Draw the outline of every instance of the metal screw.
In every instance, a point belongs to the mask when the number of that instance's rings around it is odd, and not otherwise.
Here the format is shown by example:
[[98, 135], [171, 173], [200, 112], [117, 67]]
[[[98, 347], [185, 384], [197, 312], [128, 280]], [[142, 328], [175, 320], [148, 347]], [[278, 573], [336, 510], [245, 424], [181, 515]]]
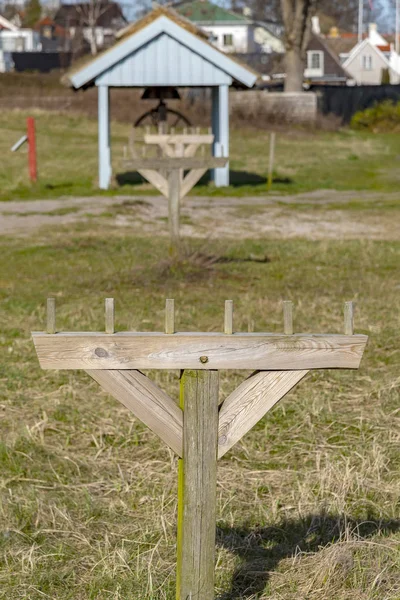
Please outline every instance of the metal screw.
[[208, 360], [209, 360], [207, 356], [201, 356], [200, 358], [200, 362], [204, 364], [208, 362]]

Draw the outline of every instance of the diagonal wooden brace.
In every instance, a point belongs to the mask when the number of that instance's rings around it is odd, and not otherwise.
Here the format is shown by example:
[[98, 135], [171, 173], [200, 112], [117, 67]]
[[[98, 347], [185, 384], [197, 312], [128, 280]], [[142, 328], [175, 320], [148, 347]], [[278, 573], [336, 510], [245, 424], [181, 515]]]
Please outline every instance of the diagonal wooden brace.
[[172, 399], [147, 377], [137, 370], [87, 370], [86, 372], [110, 394], [130, 410], [141, 421], [162, 439], [178, 456], [182, 457], [183, 449], [183, 412]]
[[218, 458], [220, 458], [246, 434], [253, 426], [307, 374], [309, 370], [300, 370], [296, 371], [281, 371], [259, 372], [255, 373], [241, 384], [222, 404], [219, 415], [218, 446]]

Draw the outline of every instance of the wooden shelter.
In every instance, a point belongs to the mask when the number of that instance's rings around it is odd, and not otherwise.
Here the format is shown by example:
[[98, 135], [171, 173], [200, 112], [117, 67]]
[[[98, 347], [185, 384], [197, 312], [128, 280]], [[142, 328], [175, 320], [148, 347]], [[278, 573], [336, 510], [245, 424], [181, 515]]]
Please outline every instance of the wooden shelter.
[[[121, 31], [118, 40], [111, 48], [68, 72], [63, 81], [76, 89], [84, 89], [94, 84], [98, 89], [99, 163], [99, 185], [101, 189], [108, 189], [112, 176], [110, 137], [110, 87], [153, 87], [157, 88], [168, 87], [182, 88], [193, 87], [207, 87], [212, 89], [212, 126], [214, 137], [213, 156], [229, 156], [229, 87], [233, 84], [246, 87], [252, 87], [257, 79], [257, 73], [217, 49], [208, 42], [206, 34], [191, 23], [170, 9], [158, 7], [144, 18]], [[214, 178], [217, 186], [225, 186], [229, 184], [229, 164], [223, 167], [215, 169]]]

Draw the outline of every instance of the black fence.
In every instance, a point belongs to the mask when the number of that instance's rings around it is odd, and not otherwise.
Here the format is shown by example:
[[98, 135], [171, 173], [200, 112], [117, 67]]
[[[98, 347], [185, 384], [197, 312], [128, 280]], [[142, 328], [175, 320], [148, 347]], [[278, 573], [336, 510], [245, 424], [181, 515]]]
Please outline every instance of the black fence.
[[17, 72], [30, 71], [35, 71], [45, 73], [58, 69], [64, 69], [69, 67], [71, 63], [71, 53], [59, 52], [12, 52], [12, 58]]
[[347, 87], [327, 86], [322, 86], [312, 86], [310, 90], [317, 93], [319, 111], [324, 114], [334, 114], [342, 118], [344, 123], [349, 123], [353, 115], [357, 112], [370, 107], [379, 102], [390, 99], [396, 102], [400, 101], [400, 85], [376, 85]]

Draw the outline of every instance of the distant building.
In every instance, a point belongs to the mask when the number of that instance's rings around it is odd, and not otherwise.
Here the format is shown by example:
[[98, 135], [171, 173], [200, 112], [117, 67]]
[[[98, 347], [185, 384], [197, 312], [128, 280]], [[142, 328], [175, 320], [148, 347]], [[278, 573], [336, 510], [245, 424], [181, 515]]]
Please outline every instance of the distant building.
[[343, 62], [343, 67], [352, 77], [358, 85], [381, 85], [387, 75], [391, 84], [396, 84], [400, 83], [400, 56], [395, 52], [393, 44], [390, 44], [384, 37], [379, 34], [376, 24], [370, 24], [368, 37], [354, 46], [349, 53], [342, 52], [340, 56]]
[[40, 36], [39, 33], [30, 29], [20, 28], [10, 21], [1, 16], [0, 17], [0, 72], [7, 72], [13, 70], [13, 66], [12, 53], [17, 52], [32, 52], [41, 50]]
[[346, 71], [339, 58], [332, 50], [329, 46], [326, 41], [321, 35], [314, 33], [308, 45], [306, 55], [306, 67], [304, 73], [304, 78], [312, 83], [344, 84], [350, 79], [350, 75]]
[[61, 4], [54, 17], [54, 23], [62, 28], [67, 32], [72, 45], [78, 45], [83, 47], [85, 43], [92, 51], [107, 47], [114, 42], [116, 32], [126, 26], [127, 22], [122, 12], [121, 6], [116, 2], [110, 2], [106, 0], [100, 0], [94, 3], [86, 2], [70, 4]]
[[69, 33], [65, 28], [57, 24], [50, 16], [45, 16], [36, 23], [34, 30], [39, 33], [43, 53], [44, 52], [67, 52], [70, 48], [70, 44]]
[[284, 52], [284, 45], [278, 34], [275, 24], [252, 20], [251, 12], [247, 9], [241, 14], [227, 10], [207, 0], [193, 0], [193, 1], [174, 4], [173, 8], [181, 15], [194, 23], [209, 34], [211, 42], [220, 50], [227, 53], [234, 53], [244, 55], [248, 54], [261, 53]]

